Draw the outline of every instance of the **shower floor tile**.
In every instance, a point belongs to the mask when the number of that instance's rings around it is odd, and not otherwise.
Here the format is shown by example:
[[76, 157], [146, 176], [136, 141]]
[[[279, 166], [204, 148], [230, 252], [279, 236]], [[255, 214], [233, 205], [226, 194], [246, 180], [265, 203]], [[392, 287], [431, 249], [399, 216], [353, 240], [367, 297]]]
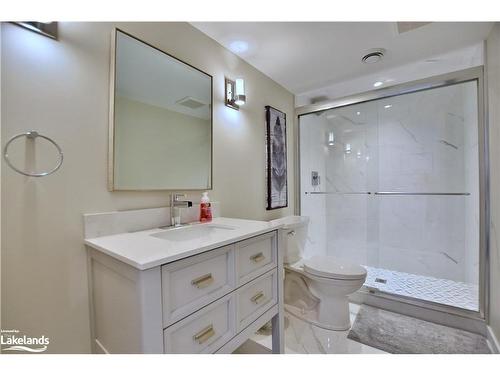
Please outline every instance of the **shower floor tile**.
[[433, 302], [452, 306], [474, 311], [478, 311], [479, 292], [477, 285], [456, 281], [406, 273], [379, 268], [364, 266], [367, 270], [368, 275], [365, 284], [366, 287], [379, 289], [380, 291]]

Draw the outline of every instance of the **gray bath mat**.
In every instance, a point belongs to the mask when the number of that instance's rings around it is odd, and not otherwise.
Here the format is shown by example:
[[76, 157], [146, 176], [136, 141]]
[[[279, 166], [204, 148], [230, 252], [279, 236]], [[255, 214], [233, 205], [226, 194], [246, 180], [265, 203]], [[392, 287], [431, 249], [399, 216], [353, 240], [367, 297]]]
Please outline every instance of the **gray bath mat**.
[[401, 354], [482, 354], [490, 353], [486, 340], [483, 336], [465, 331], [429, 322], [365, 305], [362, 305], [351, 330], [348, 334], [348, 338], [366, 345], [380, 349], [390, 353]]

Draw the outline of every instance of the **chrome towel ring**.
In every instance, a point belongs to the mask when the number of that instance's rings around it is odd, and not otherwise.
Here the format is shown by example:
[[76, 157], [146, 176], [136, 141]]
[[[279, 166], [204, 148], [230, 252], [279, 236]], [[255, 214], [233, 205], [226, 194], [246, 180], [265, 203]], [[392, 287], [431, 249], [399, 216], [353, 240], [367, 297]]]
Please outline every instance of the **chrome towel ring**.
[[[60, 147], [55, 141], [48, 137], [40, 134], [36, 131], [32, 130], [27, 132], [21, 133], [10, 138], [8, 142], [4, 145], [3, 156], [7, 164], [15, 171], [23, 175], [31, 177], [43, 177], [51, 174], [57, 171], [61, 166], [63, 162], [63, 153]], [[31, 173], [23, 171], [14, 166], [11, 162], [8, 156], [8, 148], [11, 143], [15, 140], [22, 137], [26, 137], [30, 139], [34, 139], [38, 137], [42, 138], [48, 141], [53, 144], [56, 148], [59, 154], [59, 160], [57, 165], [51, 170], [46, 172], [36, 173]]]

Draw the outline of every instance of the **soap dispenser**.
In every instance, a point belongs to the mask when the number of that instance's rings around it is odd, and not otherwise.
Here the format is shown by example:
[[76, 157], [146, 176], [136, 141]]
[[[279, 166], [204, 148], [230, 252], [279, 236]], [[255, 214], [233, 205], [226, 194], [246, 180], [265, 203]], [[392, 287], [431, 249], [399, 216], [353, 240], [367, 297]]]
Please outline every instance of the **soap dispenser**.
[[204, 192], [202, 195], [200, 205], [200, 222], [208, 222], [212, 220], [212, 213], [210, 199], [208, 196], [208, 192]]

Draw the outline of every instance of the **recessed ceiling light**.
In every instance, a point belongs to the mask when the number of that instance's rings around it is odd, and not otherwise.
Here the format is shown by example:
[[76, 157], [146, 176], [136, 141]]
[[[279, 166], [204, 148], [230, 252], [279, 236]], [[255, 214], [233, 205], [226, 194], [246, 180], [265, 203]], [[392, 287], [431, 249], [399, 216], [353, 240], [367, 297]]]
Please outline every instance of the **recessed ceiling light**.
[[391, 108], [393, 106], [390, 104], [386, 105], [385, 104], [384, 108], [387, 109]]
[[239, 40], [238, 40], [231, 42], [229, 45], [230, 50], [235, 53], [241, 53], [245, 52], [249, 49], [249, 45], [247, 42]]
[[357, 111], [356, 114], [359, 115], [362, 113], [359, 111]]
[[378, 81], [373, 84], [374, 87], [378, 87], [384, 84], [383, 83], [382, 81]]

